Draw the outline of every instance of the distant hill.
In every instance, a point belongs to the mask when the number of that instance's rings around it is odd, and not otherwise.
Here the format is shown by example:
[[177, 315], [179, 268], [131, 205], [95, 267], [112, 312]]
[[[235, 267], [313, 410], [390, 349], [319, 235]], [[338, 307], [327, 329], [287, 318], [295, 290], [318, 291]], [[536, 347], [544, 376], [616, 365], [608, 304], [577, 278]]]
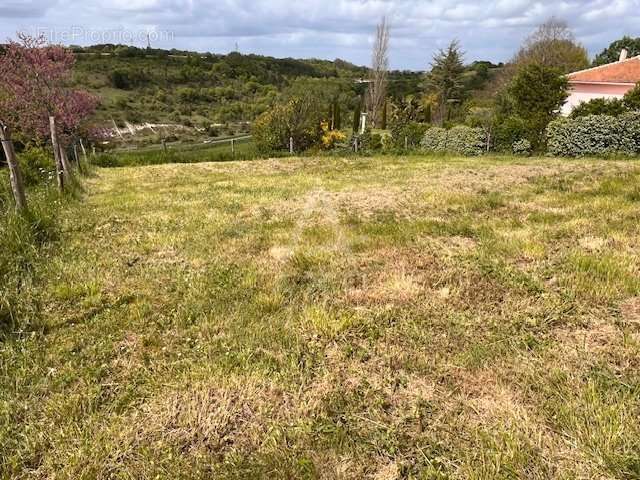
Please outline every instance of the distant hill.
[[[271, 106], [285, 89], [298, 79], [324, 79], [333, 85], [337, 84], [342, 92], [347, 92], [348, 104], [342, 106], [345, 112], [354, 107], [367, 86], [356, 81], [367, 77], [369, 69], [338, 59], [334, 60], [278, 58], [235, 52], [225, 55], [177, 50], [145, 49], [122, 45], [105, 44], [88, 47], [72, 47], [77, 59], [73, 82], [75, 86], [85, 88], [99, 95], [103, 101], [97, 116], [106, 123], [112, 120], [121, 125], [127, 123], [176, 123], [189, 126], [206, 127], [210, 125], [249, 122]], [[404, 71], [390, 72], [389, 93], [393, 98], [419, 92], [424, 72]], [[470, 90], [481, 88], [488, 78], [487, 71], [494, 66], [487, 62], [476, 62], [468, 67], [467, 76]]]
[[297, 78], [334, 79], [349, 84], [367, 75], [367, 69], [342, 60], [331, 61], [314, 59], [298, 60], [289, 58], [281, 59], [256, 55], [244, 55], [236, 52], [224, 55], [173, 50], [143, 49], [119, 45], [98, 45], [90, 47], [73, 47], [77, 60], [73, 84], [98, 94], [103, 100], [99, 116], [107, 121], [112, 119], [121, 124], [125, 122], [168, 122], [189, 125], [251, 121], [270, 106], [282, 90]]

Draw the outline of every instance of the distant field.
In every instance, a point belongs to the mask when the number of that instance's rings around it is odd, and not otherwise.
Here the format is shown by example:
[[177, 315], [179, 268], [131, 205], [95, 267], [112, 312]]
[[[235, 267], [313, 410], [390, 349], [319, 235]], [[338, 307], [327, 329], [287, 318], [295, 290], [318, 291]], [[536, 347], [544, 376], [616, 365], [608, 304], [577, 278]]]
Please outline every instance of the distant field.
[[357, 159], [313, 158], [102, 169], [87, 184], [84, 202], [66, 211], [57, 245], [45, 253], [31, 294], [41, 302], [41, 332], [15, 335], [0, 345], [0, 475], [6, 478], [101, 478], [548, 479], [640, 479], [640, 162], [624, 161], [486, 158], [482, 159], [384, 158]]
[[115, 151], [98, 155], [92, 162], [97, 165], [104, 167], [115, 167], [149, 165], [155, 165], [167, 163], [189, 163], [212, 162], [239, 160], [250, 160], [260, 157], [251, 138], [243, 138], [236, 141], [233, 151], [230, 142], [210, 144], [176, 145], [169, 145], [166, 151], [160, 146], [156, 146], [127, 151]]

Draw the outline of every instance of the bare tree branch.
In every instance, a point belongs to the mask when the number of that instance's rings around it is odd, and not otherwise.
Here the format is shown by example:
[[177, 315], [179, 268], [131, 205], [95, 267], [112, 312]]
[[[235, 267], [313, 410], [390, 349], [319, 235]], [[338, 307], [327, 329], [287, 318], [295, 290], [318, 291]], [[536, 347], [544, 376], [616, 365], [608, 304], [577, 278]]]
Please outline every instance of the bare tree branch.
[[389, 40], [389, 26], [385, 16], [383, 17], [380, 24], [377, 25], [376, 34], [372, 55], [371, 80], [368, 91], [367, 98], [367, 108], [372, 125], [378, 125], [387, 91], [387, 79], [389, 64], [388, 52]]

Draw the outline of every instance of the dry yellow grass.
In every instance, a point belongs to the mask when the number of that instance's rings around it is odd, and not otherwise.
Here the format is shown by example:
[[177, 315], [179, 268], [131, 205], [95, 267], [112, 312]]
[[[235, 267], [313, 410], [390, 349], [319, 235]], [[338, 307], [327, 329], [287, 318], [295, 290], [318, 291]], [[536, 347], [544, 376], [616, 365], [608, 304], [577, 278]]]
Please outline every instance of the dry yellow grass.
[[484, 158], [470, 159], [387, 158], [354, 159], [288, 159], [241, 163], [178, 165], [102, 170], [88, 183], [83, 203], [65, 212], [61, 237], [40, 264], [32, 294], [38, 301], [41, 328], [14, 335], [1, 346], [0, 467], [5, 478], [101, 478], [544, 479], [640, 478], [640, 241], [639, 164], [633, 161]]

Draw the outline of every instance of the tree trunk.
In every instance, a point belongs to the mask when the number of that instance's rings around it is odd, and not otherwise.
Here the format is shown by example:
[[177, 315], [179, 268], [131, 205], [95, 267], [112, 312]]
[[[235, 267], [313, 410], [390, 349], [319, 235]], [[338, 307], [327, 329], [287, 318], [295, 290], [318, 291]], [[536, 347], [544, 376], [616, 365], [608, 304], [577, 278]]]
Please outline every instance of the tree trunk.
[[0, 138], [10, 172], [10, 181], [16, 205], [16, 209], [19, 211], [25, 211], [27, 207], [27, 203], [22, 176], [11, 139], [10, 131], [8, 127], [0, 123]]
[[60, 192], [64, 191], [65, 185], [65, 175], [60, 153], [60, 147], [58, 143], [55, 122], [55, 118], [50, 115], [49, 120], [51, 137], [53, 150], [55, 159], [56, 169], [56, 173], [57, 181]]

